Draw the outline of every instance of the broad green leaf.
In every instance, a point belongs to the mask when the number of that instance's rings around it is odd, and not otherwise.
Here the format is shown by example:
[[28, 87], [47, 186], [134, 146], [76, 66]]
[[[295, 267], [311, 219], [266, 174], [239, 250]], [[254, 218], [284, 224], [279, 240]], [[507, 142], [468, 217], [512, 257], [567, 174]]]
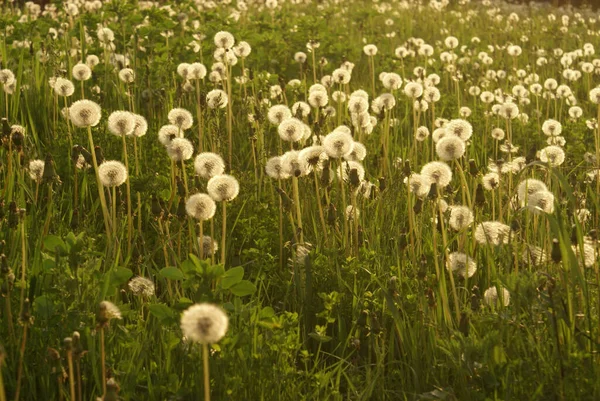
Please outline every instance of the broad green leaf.
[[159, 304], [152, 304], [148, 306], [150, 313], [154, 316], [160, 321], [167, 319], [173, 318], [174, 315], [173, 311], [166, 305], [161, 303]]
[[176, 267], [166, 267], [160, 270], [159, 274], [163, 277], [170, 280], [174, 280], [176, 281], [183, 280], [185, 277], [182, 271]]
[[244, 274], [244, 269], [241, 265], [230, 269], [225, 272], [221, 280], [221, 284], [224, 289], [228, 289], [242, 281]]
[[253, 283], [247, 280], [243, 280], [231, 287], [230, 290], [234, 295], [242, 297], [245, 296], [250, 295], [256, 292], [257, 288]]

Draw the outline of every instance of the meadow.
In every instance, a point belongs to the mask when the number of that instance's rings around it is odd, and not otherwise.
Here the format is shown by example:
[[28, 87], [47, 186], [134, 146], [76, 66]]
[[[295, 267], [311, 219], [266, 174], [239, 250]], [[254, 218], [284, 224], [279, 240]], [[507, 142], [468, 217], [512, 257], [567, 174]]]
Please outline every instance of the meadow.
[[0, 400], [265, 400], [600, 400], [600, 59], [595, 53], [600, 35], [600, 14], [590, 9], [496, 1], [400, 0], [133, 1], [67, 0], [45, 5], [3, 1], [0, 23]]

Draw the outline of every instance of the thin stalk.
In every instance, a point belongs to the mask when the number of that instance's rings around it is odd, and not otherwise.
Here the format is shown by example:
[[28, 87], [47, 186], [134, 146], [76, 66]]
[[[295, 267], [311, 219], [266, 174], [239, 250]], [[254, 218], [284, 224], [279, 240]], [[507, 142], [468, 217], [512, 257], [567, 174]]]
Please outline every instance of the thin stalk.
[[210, 386], [209, 363], [209, 351], [208, 344], [202, 344], [203, 362], [203, 366], [204, 388], [204, 401], [210, 401]]
[[[128, 230], [127, 251], [128, 256], [131, 251], [131, 246], [133, 234], [132, 204], [131, 199], [131, 191], [130, 184], [129, 175], [128, 175], [125, 182], [126, 186], [127, 208], [127, 224]], [[122, 135], [123, 156], [124, 158], [126, 168], [128, 172], [130, 171], [129, 167], [127, 149], [126, 143], [126, 139], [125, 135]], [[114, 221], [115, 226], [117, 221]]]
[[110, 217], [107, 206], [104, 190], [103, 186], [100, 180], [96, 155], [95, 148], [92, 135], [91, 127], [88, 126], [88, 138], [90, 145], [90, 149], [92, 156], [93, 163], [97, 184], [101, 206], [103, 214], [104, 221], [107, 237], [108, 242], [110, 242], [111, 234]]
[[226, 216], [226, 206], [227, 204], [225, 200], [224, 202], [222, 202], [223, 207], [222, 208], [222, 234], [221, 255], [221, 263], [224, 267], [225, 265], [226, 253], [226, 221], [227, 223]]

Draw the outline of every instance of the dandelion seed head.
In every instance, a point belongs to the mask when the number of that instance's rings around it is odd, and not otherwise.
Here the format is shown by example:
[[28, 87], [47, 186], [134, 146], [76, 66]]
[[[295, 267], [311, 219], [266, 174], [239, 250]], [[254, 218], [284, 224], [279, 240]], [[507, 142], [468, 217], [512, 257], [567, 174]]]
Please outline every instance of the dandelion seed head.
[[184, 311], [181, 317], [181, 329], [185, 337], [190, 340], [202, 344], [213, 344], [219, 342], [225, 335], [228, 328], [229, 320], [225, 312], [219, 307], [215, 305], [206, 303], [194, 305]]
[[155, 286], [152, 280], [139, 276], [138, 276], [133, 278], [128, 282], [128, 286], [134, 295], [140, 296], [148, 298], [154, 296], [155, 292]]
[[447, 186], [451, 182], [452, 178], [452, 172], [449, 166], [443, 162], [436, 161], [425, 164], [422, 168], [420, 174], [428, 178], [432, 182], [436, 183], [439, 188], [443, 188]]
[[491, 306], [497, 306], [500, 301], [504, 307], [508, 306], [510, 302], [510, 294], [508, 290], [502, 287], [499, 295], [497, 287], [489, 287], [484, 293], [483, 298], [486, 305]]
[[488, 222], [483, 222], [477, 225], [474, 234], [475, 240], [481, 244], [489, 244], [497, 246], [508, 243], [510, 238], [511, 230], [510, 226], [494, 221], [486, 221]]
[[92, 71], [90, 67], [86, 64], [80, 62], [80, 63], [76, 64], [72, 69], [72, 74], [73, 78], [79, 81], [85, 81], [90, 79], [92, 75]]
[[216, 211], [216, 206], [215, 202], [208, 194], [200, 193], [196, 193], [188, 198], [185, 205], [185, 208], [188, 215], [189, 216], [199, 221], [203, 221], [211, 219], [214, 215]]
[[287, 106], [283, 105], [273, 105], [269, 110], [267, 116], [270, 122], [274, 125], [279, 125], [283, 121], [292, 117], [292, 112]]
[[82, 128], [96, 126], [99, 122], [101, 118], [101, 107], [96, 103], [90, 100], [83, 99], [74, 102], [69, 109], [69, 117], [71, 122], [76, 126]]
[[217, 175], [223, 175], [225, 168], [225, 164], [223, 158], [219, 155], [215, 153], [209, 152], [204, 152], [197, 155], [194, 162], [194, 167], [196, 174], [205, 179], [209, 179]]
[[240, 187], [238, 181], [231, 175], [222, 174], [214, 176], [208, 181], [207, 188], [208, 193], [212, 199], [218, 202], [231, 201], [238, 196]]
[[476, 273], [477, 269], [476, 263], [474, 259], [463, 253], [458, 252], [454, 252], [449, 254], [446, 262], [446, 266], [448, 270], [457, 274], [464, 278], [470, 278]]
[[161, 127], [158, 132], [158, 136], [159, 142], [165, 146], [169, 146], [172, 140], [176, 138], [183, 138], [183, 131], [175, 125], [169, 124]]
[[185, 138], [173, 138], [169, 144], [166, 149], [168, 154], [172, 161], [177, 162], [188, 160], [192, 157], [194, 151], [193, 146], [191, 142]]
[[439, 158], [443, 161], [450, 161], [458, 159], [464, 155], [466, 148], [464, 141], [457, 136], [450, 135], [443, 138], [438, 141], [436, 145], [436, 152]]
[[472, 211], [466, 206], [452, 206], [450, 209], [450, 216], [449, 223], [450, 227], [456, 231], [460, 231], [468, 227], [473, 223], [474, 219], [474, 215]]
[[280, 156], [274, 156], [269, 159], [266, 164], [265, 169], [268, 176], [274, 179], [287, 179], [291, 175], [284, 171], [282, 161]]
[[104, 186], [109, 188], [119, 186], [123, 184], [127, 180], [128, 174], [127, 170], [124, 164], [118, 161], [113, 160], [109, 161], [104, 161], [98, 168], [98, 174], [101, 182]]
[[43, 177], [43, 174], [45, 166], [45, 162], [42, 160], [37, 159], [39, 160], [31, 160], [29, 163], [28, 170], [30, 178], [35, 181], [39, 183], [40, 183]]
[[63, 78], [58, 77], [60, 78], [56, 78], [55, 82], [53, 87], [54, 91], [58, 96], [67, 97], [71, 96], [74, 92], [75, 88], [74, 89], [74, 85], [70, 80]]
[[323, 145], [327, 154], [331, 158], [338, 158], [343, 157], [351, 153], [353, 148], [354, 142], [351, 134], [347, 131], [347, 127], [343, 128], [338, 127], [332, 132], [325, 136], [323, 140]]
[[171, 124], [177, 126], [182, 130], [186, 130], [191, 128], [193, 124], [193, 117], [191, 113], [187, 110], [182, 108], [175, 108], [170, 110], [168, 114], [168, 119]]
[[115, 111], [109, 115], [108, 120], [108, 129], [113, 135], [120, 136], [131, 135], [136, 125], [136, 121], [133, 113], [126, 111]]

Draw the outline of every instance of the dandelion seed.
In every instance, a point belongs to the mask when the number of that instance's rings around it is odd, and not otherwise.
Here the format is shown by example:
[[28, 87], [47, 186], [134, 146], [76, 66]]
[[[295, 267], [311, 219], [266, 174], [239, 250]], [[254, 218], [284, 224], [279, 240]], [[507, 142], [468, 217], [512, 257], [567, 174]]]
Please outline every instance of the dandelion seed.
[[266, 164], [265, 170], [268, 176], [274, 179], [286, 179], [291, 176], [284, 171], [282, 160], [280, 156], [276, 156], [269, 159]]
[[278, 128], [278, 133], [281, 139], [288, 142], [296, 142], [300, 140], [304, 137], [305, 128], [305, 124], [301, 121], [296, 118], [292, 117], [282, 121]]
[[177, 126], [182, 130], [186, 130], [191, 128], [193, 124], [193, 116], [189, 111], [182, 108], [173, 108], [168, 114], [168, 119], [171, 124]]
[[209, 179], [214, 176], [223, 174], [225, 169], [225, 165], [224, 161], [220, 155], [214, 153], [208, 152], [204, 152], [197, 155], [194, 162], [194, 166], [196, 174], [205, 179]]
[[225, 312], [218, 306], [206, 303], [196, 304], [184, 311], [181, 317], [181, 329], [185, 337], [190, 340], [202, 344], [213, 344], [218, 342], [226, 335], [229, 320]]
[[421, 175], [427, 177], [430, 181], [435, 183], [439, 188], [443, 188], [447, 186], [451, 182], [452, 178], [452, 172], [450, 168], [446, 163], [434, 161], [435, 162], [430, 162], [424, 165], [421, 170]]
[[155, 286], [151, 279], [139, 276], [138, 276], [133, 278], [128, 282], [128, 286], [134, 295], [140, 296], [148, 298], [153, 297], [155, 293]]
[[448, 270], [458, 274], [464, 278], [470, 278], [476, 273], [477, 269], [475, 260], [463, 253], [458, 252], [454, 252], [449, 254], [446, 262], [446, 266]]
[[189, 197], [187, 201], [185, 206], [187, 214], [191, 217], [197, 220], [202, 221], [208, 220], [212, 218], [216, 211], [216, 206], [215, 202], [209, 195], [201, 193], [197, 193]]
[[203, 248], [203, 254], [205, 257], [209, 257], [216, 253], [218, 251], [219, 247], [217, 242], [213, 240], [210, 236], [204, 235], [202, 239], [198, 237], [199, 246]]
[[449, 223], [450, 227], [456, 231], [460, 231], [468, 227], [472, 224], [474, 220], [474, 216], [472, 211], [468, 207], [464, 206], [452, 206], [450, 209], [450, 216]]
[[183, 138], [183, 132], [180, 128], [175, 125], [168, 124], [170, 125], [165, 125], [160, 128], [158, 132], [158, 138], [160, 143], [168, 147], [175, 138]]
[[481, 244], [489, 244], [497, 246], [508, 243], [510, 238], [511, 229], [510, 226], [504, 224], [499, 222], [492, 221], [489, 221], [478, 224], [475, 230], [474, 235], [476, 241]]
[[113, 161], [104, 161], [98, 168], [98, 174], [101, 182], [104, 186], [109, 188], [119, 186], [125, 183], [126, 179], [127, 181], [128, 173], [126, 167], [121, 162], [112, 160]]
[[213, 200], [220, 202], [231, 201], [237, 197], [239, 193], [239, 182], [232, 176], [223, 174], [214, 176], [208, 181], [207, 188], [208, 193]]
[[180, 162], [185, 160], [189, 160], [192, 156], [194, 151], [192, 143], [188, 140], [184, 138], [173, 138], [169, 144], [166, 149], [168, 154], [172, 161], [176, 162]]
[[133, 131], [136, 125], [136, 121], [133, 113], [126, 111], [115, 111], [109, 115], [108, 120], [108, 130], [113, 134], [117, 136], [123, 136], [130, 135]]
[[509, 291], [504, 288], [501, 288], [501, 294], [498, 293], [498, 289], [495, 287], [489, 287], [484, 293], [483, 298], [485, 303], [489, 306], [497, 306], [500, 301], [504, 307], [508, 306], [510, 302], [510, 295]]
[[525, 203], [527, 198], [536, 192], [541, 191], [547, 191], [547, 187], [542, 181], [535, 179], [530, 178], [523, 181], [518, 185], [517, 190], [517, 195], [518, 199], [523, 206]]
[[130, 68], [124, 68], [119, 71], [118, 75], [120, 80], [126, 84], [133, 83], [135, 79], [135, 75], [134, 71]]
[[348, 155], [352, 152], [354, 141], [350, 133], [344, 128], [338, 127], [332, 132], [325, 136], [323, 140], [323, 145], [328, 156], [332, 158], [339, 158]]
[[287, 106], [283, 105], [275, 105], [270, 108], [267, 116], [270, 122], [274, 125], [279, 125], [283, 121], [292, 117], [292, 112]]
[[545, 214], [550, 214], [554, 212], [554, 196], [551, 192], [544, 190], [540, 190], [542, 191], [537, 191], [529, 195], [527, 201], [527, 208], [532, 212], [536, 214], [547, 213]]
[[228, 97], [226, 93], [222, 90], [218, 89], [214, 89], [209, 92], [206, 96], [206, 101], [209, 108], [214, 109], [218, 108], [223, 109], [227, 106], [228, 102]]
[[73, 67], [72, 72], [73, 78], [79, 81], [85, 81], [90, 79], [92, 74], [92, 71], [89, 65], [80, 62]]
[[439, 158], [444, 161], [450, 161], [458, 159], [464, 155], [466, 148], [464, 141], [457, 136], [446, 136], [438, 141], [436, 145], [436, 152]]
[[42, 181], [44, 171], [45, 163], [43, 160], [30, 160], [28, 170], [30, 178], [38, 183]]
[[99, 327], [103, 327], [109, 324], [110, 320], [117, 319], [122, 319], [121, 311], [116, 305], [109, 301], [102, 301], [99, 305], [98, 311], [96, 317], [96, 321]]
[[76, 126], [81, 128], [95, 126], [98, 124], [101, 118], [101, 109], [99, 105], [92, 100], [81, 100], [75, 101], [68, 110], [70, 121]]
[[70, 80], [62, 78], [57, 78], [54, 83], [53, 88], [55, 92], [58, 96], [67, 97], [71, 96], [73, 94], [75, 89], [73, 84]]

